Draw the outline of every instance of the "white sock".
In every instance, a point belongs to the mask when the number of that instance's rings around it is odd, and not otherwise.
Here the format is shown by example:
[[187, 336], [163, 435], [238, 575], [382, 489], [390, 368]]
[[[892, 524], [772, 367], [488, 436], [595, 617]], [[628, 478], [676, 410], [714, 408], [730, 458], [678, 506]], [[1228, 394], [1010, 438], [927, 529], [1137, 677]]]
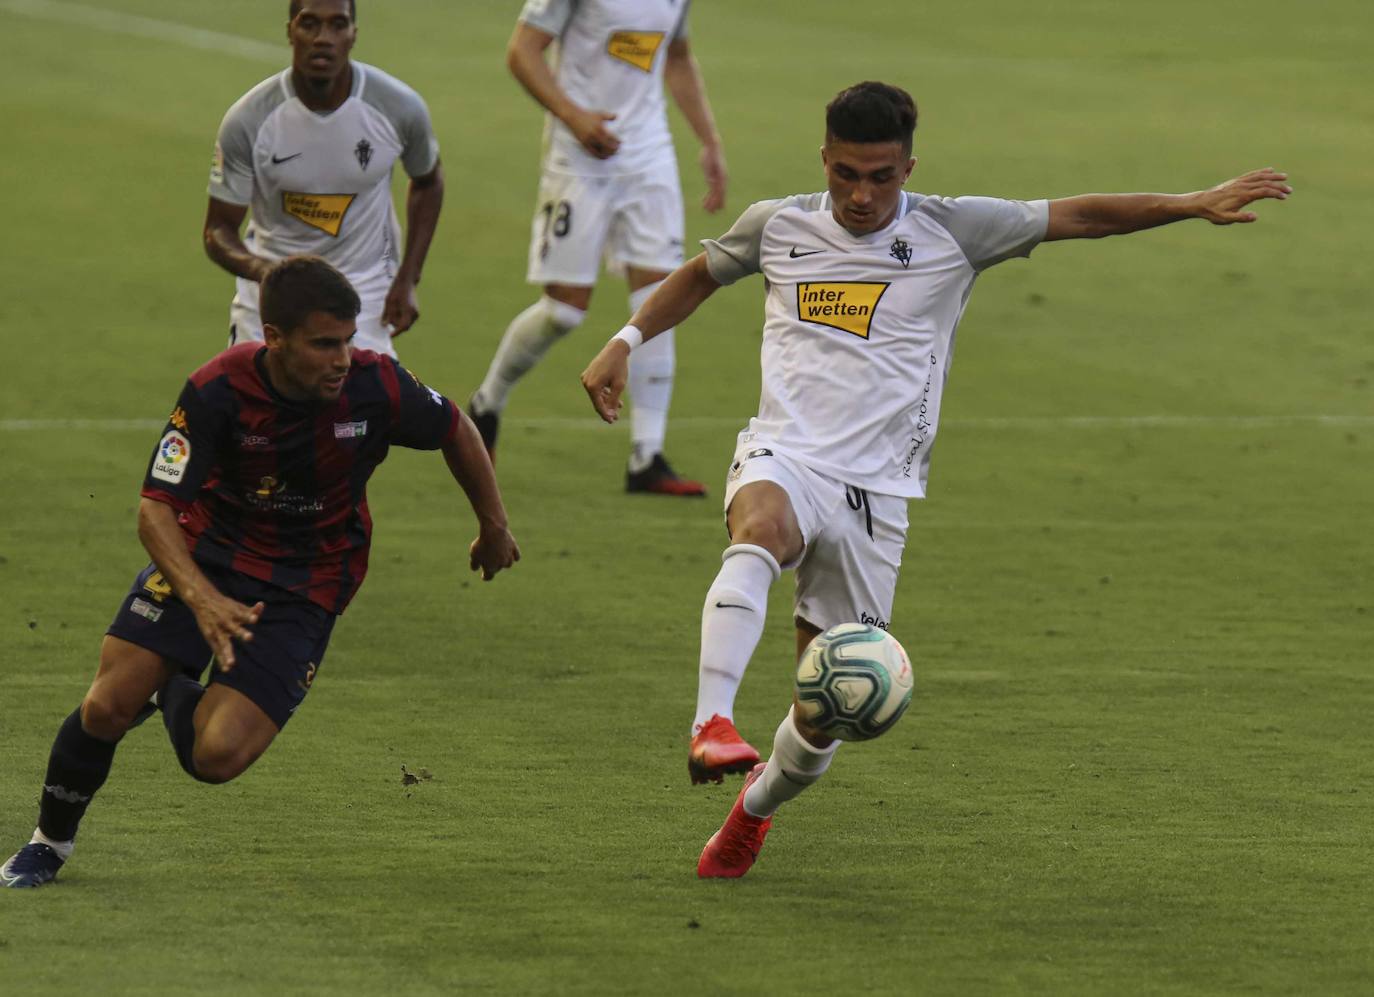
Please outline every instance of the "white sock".
[[[628, 467], [631, 472], [641, 471], [648, 466], [654, 456], [662, 452], [666, 435], [666, 425], [673, 387], [675, 368], [675, 339], [673, 329], [668, 329], [634, 350], [631, 355], [627, 392], [631, 401], [631, 437], [633, 448]], [[660, 284], [656, 283], [633, 291], [629, 297], [632, 316]]]
[[583, 310], [553, 299], [545, 295], [514, 318], [508, 326], [483, 382], [473, 397], [474, 408], [480, 412], [501, 412], [515, 383], [537, 364], [556, 341], [581, 324], [587, 313]]
[[34, 844], [43, 844], [52, 848], [64, 862], [70, 857], [74, 848], [74, 840], [60, 842], [49, 838], [36, 828], [30, 842]]
[[745, 793], [743, 807], [747, 813], [760, 818], [771, 816], [781, 804], [797, 796], [808, 786], [817, 781], [828, 768], [840, 742], [836, 741], [824, 749], [817, 749], [806, 741], [797, 730], [793, 721], [793, 713], [791, 708], [775, 733], [774, 748], [762, 776], [755, 781]]
[[702, 616], [698, 703], [693, 732], [715, 714], [732, 720], [734, 699], [750, 659], [763, 632], [769, 587], [780, 577], [781, 569], [772, 555], [764, 548], [749, 544], [735, 544], [724, 550], [722, 567], [707, 593]]

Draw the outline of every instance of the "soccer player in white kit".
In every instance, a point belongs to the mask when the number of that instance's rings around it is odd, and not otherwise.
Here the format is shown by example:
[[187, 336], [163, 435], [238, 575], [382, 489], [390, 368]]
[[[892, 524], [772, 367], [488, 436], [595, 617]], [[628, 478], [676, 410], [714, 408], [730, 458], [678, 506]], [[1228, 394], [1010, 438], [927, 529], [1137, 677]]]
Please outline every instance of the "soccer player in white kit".
[[839, 744], [789, 712], [777, 730], [772, 755], [765, 766], [732, 725], [734, 696], [763, 630], [768, 591], [786, 567], [796, 569], [795, 623], [797, 655], [820, 631], [846, 621], [888, 626], [907, 529], [907, 500], [923, 497], [955, 332], [977, 275], [1001, 261], [1029, 254], [1040, 242], [1123, 234], [1194, 217], [1222, 225], [1257, 219], [1245, 206], [1261, 198], [1284, 199], [1291, 191], [1282, 172], [1259, 169], [1205, 191], [1186, 194], [1092, 194], [1049, 201], [919, 195], [902, 190], [916, 162], [911, 153], [917, 108], [905, 90], [869, 81], [844, 90], [828, 105], [822, 158], [829, 191], [755, 203], [729, 232], [675, 272], [594, 359], [581, 378], [601, 418], [614, 422], [631, 352], [662, 330], [680, 323], [721, 286], [762, 272], [766, 291], [760, 411], [740, 435], [727, 478], [725, 510], [731, 541], [703, 609], [698, 707], [688, 765], [694, 782], [719, 781], [725, 772], [749, 772], [728, 820], [706, 845], [697, 868], [701, 877], [740, 877], [753, 865], [777, 807], [820, 778]]
[[[414, 90], [377, 68], [349, 59], [356, 37], [356, 0], [291, 0], [287, 33], [293, 52], [292, 66], [255, 86], [229, 109], [220, 125], [210, 176], [204, 242], [208, 257], [238, 278], [231, 308], [230, 343], [264, 339], [258, 303], [258, 283], [275, 261], [296, 254], [319, 255], [344, 273], [363, 299], [354, 346], [396, 356], [392, 338], [408, 330], [419, 317], [416, 289], [440, 213], [444, 189], [438, 146], [425, 103]], [[399, 159], [410, 178], [404, 251], [390, 190], [392, 168]], [[247, 233], [241, 238], [240, 227], [251, 212]]]
[[[483, 381], [467, 408], [493, 455], [501, 416], [512, 388], [559, 339], [583, 322], [603, 258], [627, 279], [632, 313], [682, 260], [684, 218], [676, 158], [666, 118], [664, 83], [702, 144], [700, 161], [708, 186], [702, 204], [709, 213], [723, 207], [727, 177], [722, 148], [700, 71], [689, 46], [686, 21], [690, 0], [527, 0], [508, 48], [507, 63], [513, 75], [548, 112], [538, 200], [532, 227], [527, 280], [544, 288], [540, 298], [511, 321]], [[630, 369], [632, 451], [627, 466], [626, 491], [689, 496], [705, 495], [702, 484], [677, 477], [662, 454], [675, 365], [672, 329], [635, 357]], [[544, 56], [555, 42], [553, 66]]]

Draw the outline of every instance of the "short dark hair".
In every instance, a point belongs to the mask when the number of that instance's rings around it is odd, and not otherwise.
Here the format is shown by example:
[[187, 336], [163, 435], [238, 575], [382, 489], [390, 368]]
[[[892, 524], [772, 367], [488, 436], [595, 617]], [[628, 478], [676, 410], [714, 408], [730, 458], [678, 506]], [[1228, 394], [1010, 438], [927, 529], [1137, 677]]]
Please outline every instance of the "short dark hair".
[[917, 122], [917, 107], [911, 95], [901, 88], [874, 81], [865, 81], [842, 90], [826, 107], [826, 143], [834, 140], [861, 143], [901, 142], [906, 152], [910, 151]]
[[[300, 12], [302, 5], [302, 0], [291, 0], [289, 7], [289, 21], [293, 21]], [[351, 19], [356, 25], [357, 19], [356, 0], [349, 0], [350, 14]]]
[[260, 283], [260, 313], [262, 321], [285, 333], [300, 328], [312, 312], [324, 312], [340, 320], [356, 319], [361, 309], [360, 297], [346, 277], [328, 262], [317, 256], [298, 255], [285, 258], [273, 265]]

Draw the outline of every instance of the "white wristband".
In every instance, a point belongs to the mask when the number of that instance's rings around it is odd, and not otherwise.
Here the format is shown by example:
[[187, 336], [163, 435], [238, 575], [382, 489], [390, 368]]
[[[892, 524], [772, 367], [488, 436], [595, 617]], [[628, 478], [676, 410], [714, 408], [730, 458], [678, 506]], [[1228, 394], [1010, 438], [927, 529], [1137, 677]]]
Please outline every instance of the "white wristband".
[[633, 325], [627, 324], [613, 337], [613, 340], [619, 340], [624, 342], [629, 348], [632, 351], [643, 343], [644, 337], [642, 331]]

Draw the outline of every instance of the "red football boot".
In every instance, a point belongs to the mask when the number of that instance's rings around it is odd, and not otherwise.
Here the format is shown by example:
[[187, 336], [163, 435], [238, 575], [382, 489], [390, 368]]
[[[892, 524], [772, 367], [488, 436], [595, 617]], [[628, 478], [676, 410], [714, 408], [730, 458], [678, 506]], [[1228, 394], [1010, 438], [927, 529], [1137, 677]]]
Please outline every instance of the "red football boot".
[[764, 772], [766, 764], [757, 764], [747, 776], [739, 795], [724, 824], [708, 841], [700, 856], [697, 870], [698, 878], [737, 878], [743, 876], [755, 862], [772, 823], [772, 817], [762, 818], [754, 817], [745, 811], [743, 803], [746, 791]]
[[659, 453], [655, 455], [649, 465], [643, 471], [626, 473], [626, 492], [631, 493], [643, 493], [687, 497], [703, 497], [707, 494], [705, 485], [700, 482], [680, 477]]
[[693, 785], [710, 782], [721, 783], [725, 774], [746, 773], [761, 760], [758, 751], [742, 738], [730, 720], [716, 714], [706, 721], [693, 737], [689, 749], [689, 772]]

